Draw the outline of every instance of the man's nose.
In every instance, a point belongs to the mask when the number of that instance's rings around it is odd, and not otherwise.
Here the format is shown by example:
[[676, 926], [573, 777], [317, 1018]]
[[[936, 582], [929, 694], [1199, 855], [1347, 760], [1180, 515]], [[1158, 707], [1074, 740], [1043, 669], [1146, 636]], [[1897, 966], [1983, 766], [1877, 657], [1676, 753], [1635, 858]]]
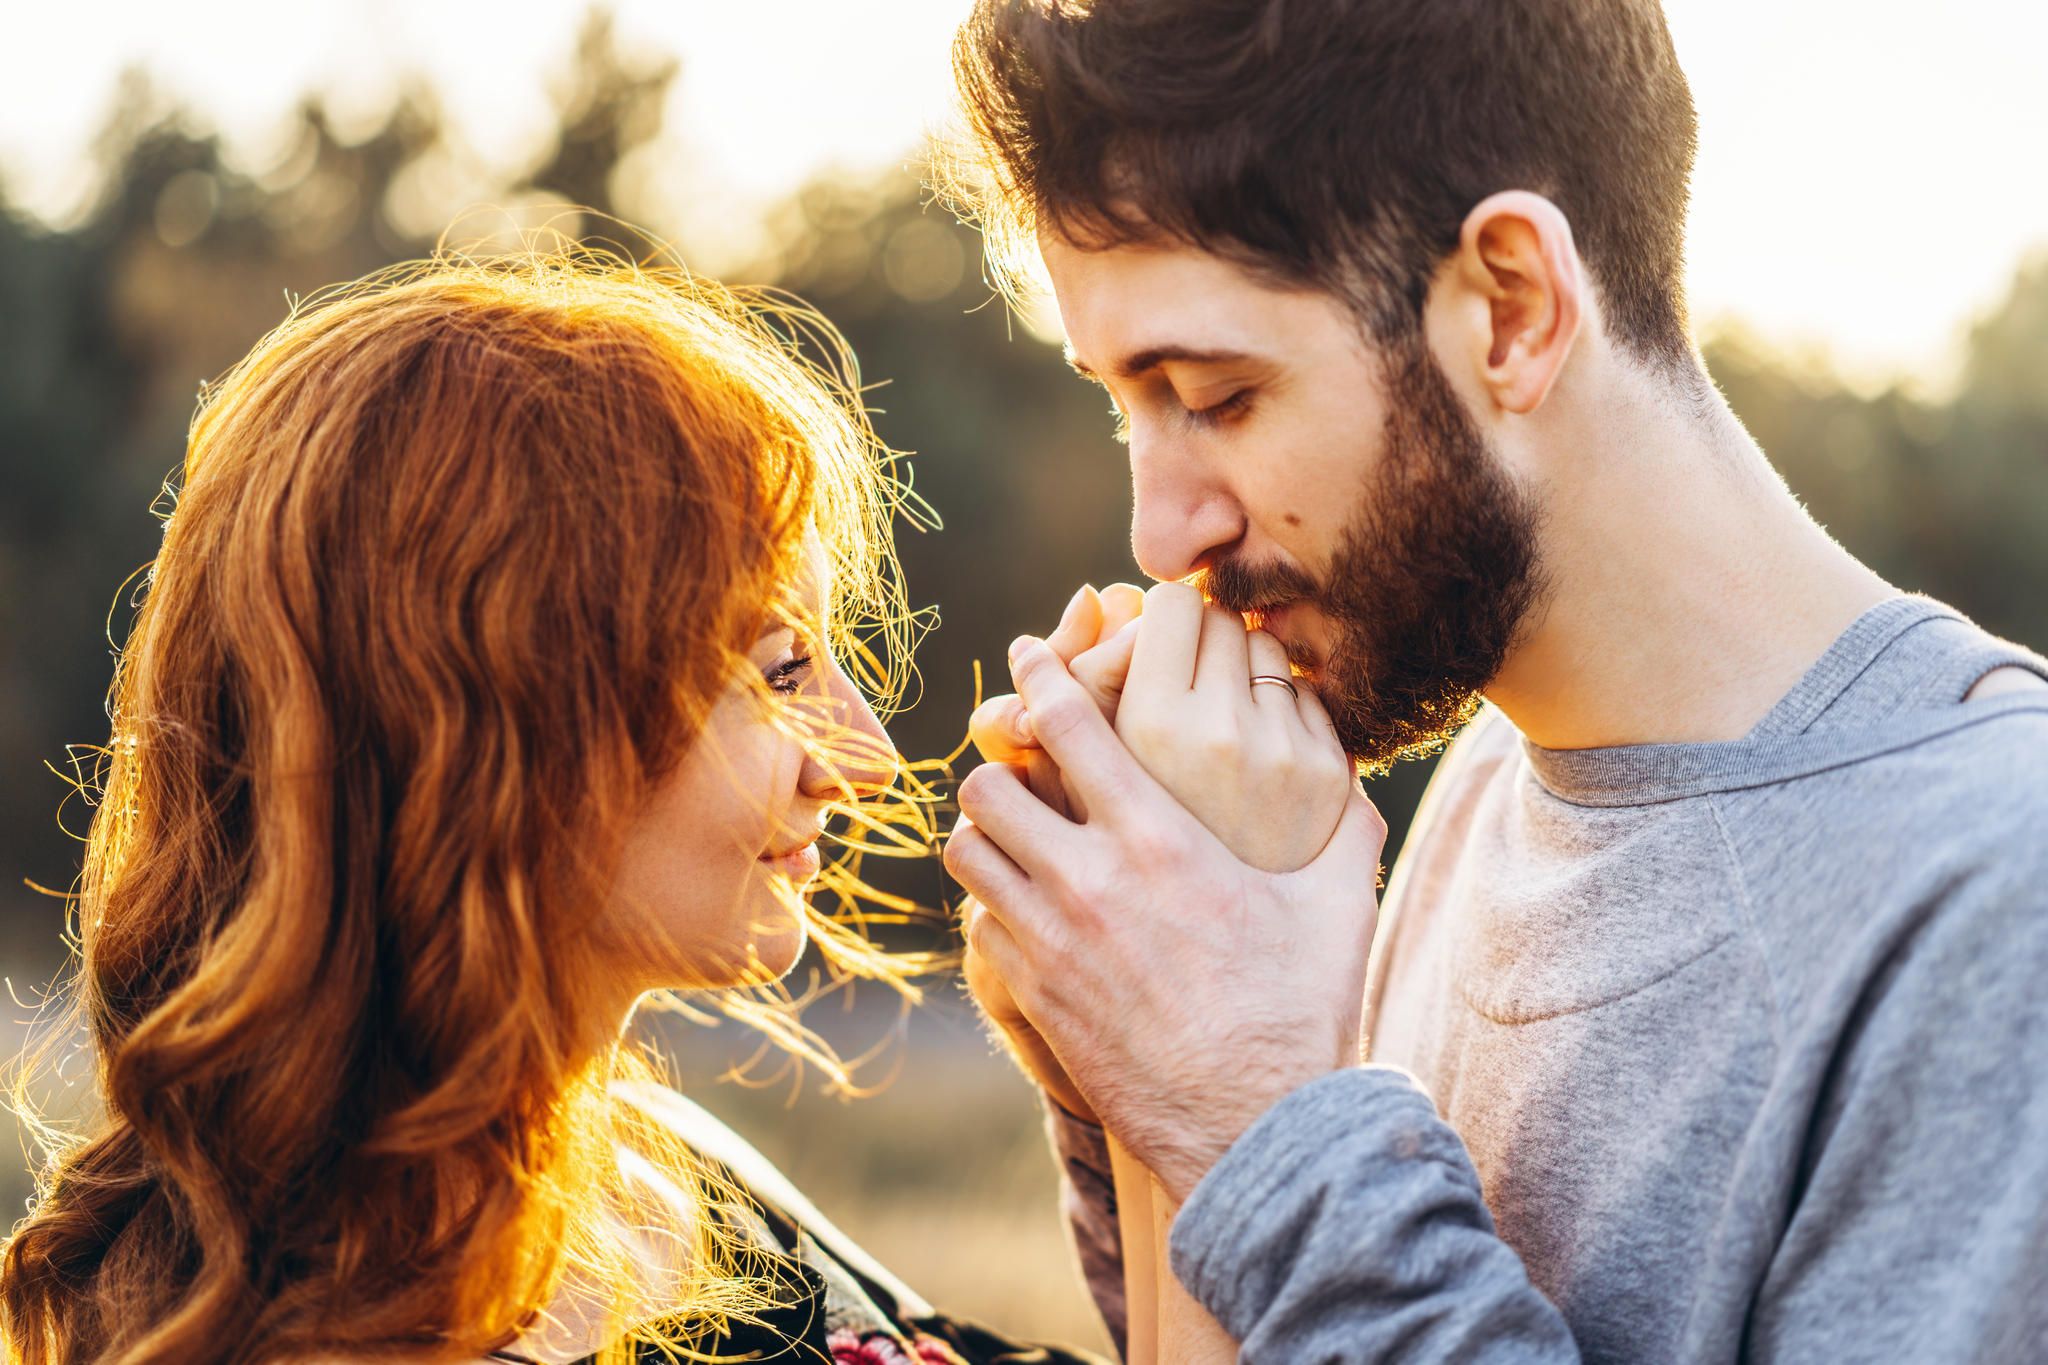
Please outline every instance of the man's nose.
[[875, 794], [888, 787], [899, 769], [899, 756], [877, 716], [857, 686], [835, 659], [829, 663], [822, 689], [830, 704], [807, 753], [799, 784], [804, 795], [823, 801]]
[[1140, 439], [1135, 431], [1130, 448], [1133, 480], [1132, 551], [1139, 566], [1147, 575], [1162, 582], [1179, 581], [1203, 566], [1212, 553], [1235, 543], [1245, 532], [1244, 514], [1236, 499], [1170, 439]]

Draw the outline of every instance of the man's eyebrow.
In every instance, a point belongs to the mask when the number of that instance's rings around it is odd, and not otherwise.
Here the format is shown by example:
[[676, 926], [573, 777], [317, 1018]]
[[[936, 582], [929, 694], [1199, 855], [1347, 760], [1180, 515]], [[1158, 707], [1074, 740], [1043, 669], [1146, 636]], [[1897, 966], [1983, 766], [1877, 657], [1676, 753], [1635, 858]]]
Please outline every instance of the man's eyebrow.
[[[1218, 364], [1239, 362], [1253, 358], [1249, 353], [1226, 349], [1210, 349], [1173, 345], [1159, 345], [1137, 351], [1123, 357], [1109, 368], [1116, 377], [1124, 379], [1135, 378], [1165, 363]], [[1100, 383], [1100, 377], [1094, 369], [1080, 359], [1069, 345], [1065, 353], [1068, 364], [1082, 377]]]

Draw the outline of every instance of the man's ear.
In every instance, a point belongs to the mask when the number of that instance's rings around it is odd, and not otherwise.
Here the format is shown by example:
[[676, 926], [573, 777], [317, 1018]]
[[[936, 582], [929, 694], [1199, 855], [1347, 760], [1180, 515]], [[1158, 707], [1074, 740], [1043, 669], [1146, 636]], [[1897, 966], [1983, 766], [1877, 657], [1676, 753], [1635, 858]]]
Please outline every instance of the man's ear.
[[1493, 194], [1474, 208], [1464, 222], [1456, 255], [1436, 287], [1454, 292], [1449, 315], [1460, 321], [1452, 344], [1502, 411], [1518, 414], [1533, 413], [1551, 391], [1578, 336], [1588, 300], [1583, 269], [1565, 215], [1546, 198], [1525, 190]]

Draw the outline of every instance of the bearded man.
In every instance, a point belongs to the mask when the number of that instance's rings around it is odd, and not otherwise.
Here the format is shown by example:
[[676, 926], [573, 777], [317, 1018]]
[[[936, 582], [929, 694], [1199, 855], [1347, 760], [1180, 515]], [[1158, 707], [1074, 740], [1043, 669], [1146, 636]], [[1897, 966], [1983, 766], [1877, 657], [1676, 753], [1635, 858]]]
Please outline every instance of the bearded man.
[[[982, 177], [974, 208], [1000, 268], [1043, 258], [1081, 375], [1105, 386], [1124, 423], [1135, 487], [1133, 549], [1155, 588], [1138, 627], [1207, 652], [1225, 611], [1252, 623], [1251, 678], [1195, 664], [1177, 686], [1201, 743], [1117, 715], [1116, 678], [1081, 667], [1105, 608], [1086, 593], [1058, 634], [1012, 652], [1018, 692], [976, 714], [985, 763], [966, 782], [947, 864], [970, 891], [970, 979], [1048, 1095], [1085, 1269], [1120, 1334], [1120, 1242], [1104, 1128], [1150, 1171], [1171, 1212], [1170, 1269], [1252, 1362], [1999, 1360], [2048, 1359], [2048, 661], [1882, 580], [1812, 522], [1719, 396], [1689, 335], [1681, 278], [1695, 112], [1654, 0], [979, 0], [954, 53]], [[1298, 873], [1245, 856], [1262, 819], [1298, 827], [1304, 809], [1247, 777], [1263, 759], [1247, 716], [1299, 680], [1313, 686], [1343, 748], [1368, 767], [1451, 744], [1380, 905], [1350, 815], [1315, 826], [1354, 870], [1339, 886], [1327, 850]], [[1841, 232], [1884, 231], [1886, 191], [1841, 208]], [[1257, 672], [1266, 634], [1283, 644], [1300, 678]]]

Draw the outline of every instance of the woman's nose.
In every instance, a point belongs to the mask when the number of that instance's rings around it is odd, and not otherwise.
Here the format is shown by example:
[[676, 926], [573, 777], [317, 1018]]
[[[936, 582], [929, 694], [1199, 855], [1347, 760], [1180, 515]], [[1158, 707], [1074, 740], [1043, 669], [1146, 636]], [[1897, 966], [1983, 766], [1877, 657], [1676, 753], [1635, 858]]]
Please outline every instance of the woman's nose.
[[844, 799], [850, 796], [872, 795], [888, 787], [899, 769], [899, 757], [883, 726], [856, 684], [834, 660], [830, 663], [820, 690], [830, 703], [820, 720], [814, 743], [808, 746], [800, 787], [805, 795], [822, 800]]

